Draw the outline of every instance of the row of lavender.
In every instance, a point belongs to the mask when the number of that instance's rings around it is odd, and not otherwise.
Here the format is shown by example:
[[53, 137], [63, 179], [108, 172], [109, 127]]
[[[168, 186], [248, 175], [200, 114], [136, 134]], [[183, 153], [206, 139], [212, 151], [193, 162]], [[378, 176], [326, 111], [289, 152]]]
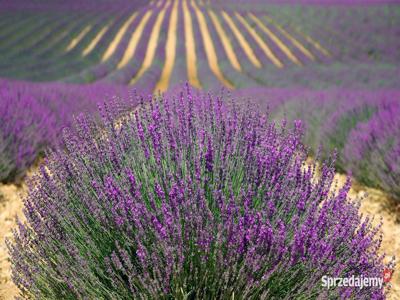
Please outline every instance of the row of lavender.
[[129, 90], [125, 87], [96, 84], [88, 86], [57, 84], [34, 84], [26, 82], [19, 82], [0, 80], [0, 181], [18, 181], [38, 157], [42, 156], [47, 147], [56, 147], [59, 141], [62, 129], [70, 125], [74, 116], [84, 112], [92, 112], [97, 111], [97, 103], [105, 101], [114, 96], [128, 97]]
[[[390, 6], [374, 7], [314, 7], [270, 6], [258, 9], [255, 5], [242, 8], [218, 7], [212, 10], [216, 18], [211, 17], [209, 6], [193, 5], [189, 0], [188, 5], [191, 16], [196, 45], [198, 76], [203, 88], [211, 88], [219, 83], [213, 70], [215, 63], [209, 62], [205, 44], [209, 41], [203, 39], [195, 7], [202, 13], [215, 48], [219, 67], [226, 80], [237, 88], [258, 85], [281, 86], [299, 85], [309, 87], [325, 87], [331, 85], [349, 86], [394, 87], [399, 84], [400, 70], [394, 62], [399, 60], [399, 10]], [[134, 83], [140, 87], [154, 88], [161, 76], [166, 57], [165, 49], [173, 2], [163, 2], [158, 6], [152, 5], [142, 6], [139, 1], [122, 10], [116, 6], [106, 12], [102, 9], [87, 12], [91, 5], [82, 5], [82, 11], [78, 11], [76, 2], [68, 8], [64, 15], [57, 15], [63, 6], [57, 10], [50, 5], [48, 9], [55, 12], [52, 16], [42, 16], [46, 5], [39, 5], [36, 10], [28, 8], [25, 12], [30, 18], [22, 18], [21, 24], [17, 23], [14, 31], [14, 14], [5, 15], [4, 27], [0, 28], [0, 33], [5, 41], [0, 48], [0, 75], [16, 78], [23, 78], [42, 81], [60, 79], [70, 82], [84, 82], [101, 81], [125, 84]], [[171, 84], [187, 80], [186, 43], [182, 6], [184, 2], [179, 2], [177, 51]], [[130, 38], [149, 11], [153, 12], [145, 25], [133, 56], [125, 66], [118, 67], [130, 44]], [[232, 47], [240, 65], [240, 71], [231, 62], [217, 31], [216, 22], [220, 24]], [[128, 25], [111, 56], [103, 62], [103, 56], [118, 33], [135, 10], [139, 15]], [[265, 51], [246, 27], [246, 22], [283, 64], [283, 68], [276, 67], [266, 55]], [[249, 48], [244, 47], [223, 16], [222, 8], [231, 18]], [[153, 49], [149, 49], [148, 38], [154, 33], [157, 20], [161, 21], [161, 31]], [[91, 28], [72, 51], [65, 51], [66, 46], [89, 26]], [[140, 78], [135, 78], [143, 66], [143, 59], [155, 50], [149, 66]], [[85, 49], [105, 29], [104, 34], [89, 54], [83, 55]], [[159, 19], [163, 10], [166, 9], [164, 19]], [[258, 67], [254, 65], [254, 56], [259, 62]], [[236, 12], [240, 13], [243, 19], [237, 18]], [[261, 29], [260, 23], [267, 28]]]
[[322, 277], [381, 277], [383, 272], [394, 267], [393, 263], [384, 264], [380, 251], [380, 228], [373, 226], [370, 219], [360, 217], [357, 204], [346, 197], [351, 184], [347, 181], [344, 187], [334, 193], [330, 193], [335, 173], [331, 159], [324, 162], [320, 166], [306, 164], [308, 155], [301, 141], [303, 130], [301, 122], [275, 124], [249, 105], [245, 108], [219, 94], [195, 94], [189, 88], [147, 101], [133, 114], [120, 119], [121, 107], [118, 102], [101, 106], [101, 123], [82, 115], [74, 123], [75, 130], [65, 132], [63, 148], [50, 154], [38, 173], [30, 182], [31, 189], [25, 203], [26, 222], [20, 222], [12, 240], [7, 242], [12, 261], [13, 280], [20, 290], [22, 298], [45, 299], [334, 299], [386, 299], [388, 286], [340, 287], [325, 288], [321, 282]]
[[358, 181], [369, 186], [382, 189], [394, 196], [395, 198], [400, 199], [400, 114], [400, 91], [396, 90], [344, 90], [334, 89], [319, 91], [313, 91], [301, 89], [268, 89], [260, 88], [240, 91], [236, 93], [237, 97], [241, 98], [247, 95], [252, 95], [250, 100], [255, 101], [266, 108], [268, 106], [272, 114], [279, 118], [285, 116], [289, 119], [302, 119], [308, 128], [306, 137], [306, 144], [312, 148], [315, 154], [323, 146], [322, 152], [327, 153], [335, 149], [339, 152], [336, 166], [338, 170], [352, 174]]
[[[326, 151], [338, 150], [337, 168], [342, 171], [351, 172], [361, 183], [382, 189], [400, 198], [399, 182], [400, 178], [400, 163], [399, 159], [400, 143], [400, 125], [398, 116], [400, 107], [400, 92], [387, 90], [369, 91], [336, 90], [314, 91], [299, 89], [273, 89], [258, 88], [234, 92], [237, 97], [252, 95], [250, 101], [255, 101], [278, 117], [303, 120], [308, 126], [306, 142], [316, 153], [319, 145], [324, 145]], [[73, 115], [85, 111], [96, 111], [96, 102], [101, 102], [115, 95], [123, 96], [128, 94], [128, 88], [101, 84], [87, 86], [56, 84], [42, 84], [38, 85], [22, 82], [13, 82], [2, 80], [0, 84], [0, 117], [2, 121], [0, 125], [1, 152], [0, 165], [0, 181], [17, 180], [48, 146], [55, 146], [63, 127], [67, 126], [71, 123]]]
[[365, 63], [372, 62], [398, 62], [400, 58], [399, 45], [400, 32], [399, 27], [400, 6], [394, 1], [379, 1], [379, 5], [373, 5], [375, 1], [362, 1], [364, 5], [351, 1], [304, 1], [314, 5], [305, 5], [300, 1], [294, 5], [266, 5], [264, 1], [252, 1], [240, 4], [240, 1], [226, 2], [218, 4], [213, 0], [211, 5], [219, 9], [231, 9], [241, 11], [251, 11], [261, 16], [266, 16], [270, 20], [279, 24], [296, 35], [308, 35], [330, 51], [337, 60], [346, 62], [357, 61]]

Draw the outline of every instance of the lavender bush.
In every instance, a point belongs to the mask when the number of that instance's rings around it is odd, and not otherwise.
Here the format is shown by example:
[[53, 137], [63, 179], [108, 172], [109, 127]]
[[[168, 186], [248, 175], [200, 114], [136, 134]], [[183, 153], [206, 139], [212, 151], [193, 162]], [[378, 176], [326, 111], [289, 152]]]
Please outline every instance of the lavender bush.
[[35, 84], [24, 82], [0, 80], [0, 182], [18, 181], [22, 178], [26, 171], [43, 153], [46, 147], [57, 147], [63, 127], [70, 126], [74, 115], [81, 111], [88, 112], [97, 112], [96, 103], [111, 95], [128, 96], [129, 90], [124, 87], [97, 84], [85, 86], [55, 83], [51, 84]]
[[223, 95], [194, 94], [188, 89], [179, 93], [155, 98], [150, 101], [140, 98], [142, 104], [138, 110], [127, 114], [118, 101], [101, 107], [102, 122], [98, 123], [82, 115], [77, 118], [73, 130], [64, 131], [65, 151], [53, 152], [30, 183], [30, 191], [25, 203], [26, 223], [20, 222], [13, 239], [8, 244], [13, 266], [13, 279], [24, 297], [54, 299], [276, 299], [350, 299], [384, 299], [384, 290], [375, 288], [342, 288], [326, 289], [321, 286], [321, 276], [351, 276], [380, 277], [384, 266], [378, 252], [380, 246], [379, 229], [372, 227], [369, 219], [360, 219], [358, 206], [347, 198], [350, 181], [336, 193], [331, 193], [334, 171], [331, 160], [321, 164], [321, 168], [305, 164], [307, 155], [301, 142], [302, 123], [276, 125], [255, 110], [237, 107], [234, 102], [223, 100]]

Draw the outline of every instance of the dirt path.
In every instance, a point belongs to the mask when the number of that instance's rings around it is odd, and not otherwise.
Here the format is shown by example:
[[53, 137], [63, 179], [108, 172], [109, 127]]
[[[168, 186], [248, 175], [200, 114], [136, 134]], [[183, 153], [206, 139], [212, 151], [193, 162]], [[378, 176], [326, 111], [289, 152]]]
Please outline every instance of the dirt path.
[[[0, 299], [12, 299], [19, 293], [10, 278], [10, 262], [8, 261], [7, 250], [5, 245], [4, 238], [12, 236], [12, 229], [15, 225], [15, 216], [22, 217], [22, 199], [26, 193], [26, 184], [19, 187], [12, 185], [0, 185]], [[397, 221], [386, 195], [380, 191], [354, 185], [350, 193], [351, 197], [364, 197], [367, 192], [366, 198], [362, 201], [361, 208], [362, 213], [375, 216], [375, 221], [378, 223], [381, 217], [383, 218], [383, 250], [390, 256], [394, 255], [400, 258], [400, 225]], [[391, 282], [393, 287], [388, 299], [393, 300], [400, 300], [400, 266], [399, 264]], [[342, 175], [338, 175], [337, 177], [340, 187], [344, 182], [346, 178]]]
[[12, 236], [12, 229], [15, 225], [15, 216], [22, 217], [22, 199], [26, 192], [26, 186], [24, 185], [20, 187], [13, 185], [0, 185], [0, 299], [12, 299], [18, 295], [18, 290], [12, 282], [10, 278], [10, 263], [8, 259], [7, 249], [5, 243], [5, 238], [8, 238]]

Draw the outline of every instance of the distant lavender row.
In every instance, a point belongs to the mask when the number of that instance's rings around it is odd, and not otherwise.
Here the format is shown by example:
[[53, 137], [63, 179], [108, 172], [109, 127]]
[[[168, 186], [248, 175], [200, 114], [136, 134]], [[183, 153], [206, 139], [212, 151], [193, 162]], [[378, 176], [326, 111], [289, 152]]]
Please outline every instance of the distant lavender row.
[[117, 0], [113, 1], [103, 0], [82, 0], [84, 1], [76, 0], [65, 1], [57, 0], [41, 1], [19, 0], [3, 0], [0, 4], [0, 11], [10, 12], [21, 11], [27, 11], [25, 10], [34, 11], [50, 11], [52, 10], [68, 12], [75, 11], [107, 11], [111, 9], [119, 8], [120, 10], [136, 8], [148, 4], [148, 1], [144, 0]]
[[98, 84], [87, 86], [60, 84], [33, 84], [25, 82], [17, 82], [0, 80], [0, 181], [18, 180], [48, 146], [54, 147], [57, 145], [62, 128], [71, 124], [74, 115], [83, 112], [92, 112], [97, 110], [96, 102], [101, 102], [115, 95], [128, 96], [128, 91], [125, 87], [102, 85]]
[[218, 0], [206, 0], [203, 2], [209, 3], [213, 5], [224, 5], [228, 4], [229, 5], [233, 4], [238, 5], [254, 5], [277, 4], [282, 4], [305, 5], [309, 4], [314, 5], [322, 5], [320, 6], [329, 5], [345, 5], [349, 6], [358, 5], [365, 5], [388, 4], [398, 4], [398, 0], [236, 0], [232, 1]]
[[308, 130], [305, 139], [306, 144], [312, 148], [316, 154], [320, 145], [324, 145], [323, 154], [337, 148], [338, 154], [337, 167], [340, 171], [352, 173], [358, 181], [373, 187], [381, 188], [391, 194], [396, 198], [400, 199], [399, 183], [400, 179], [400, 123], [399, 119], [400, 103], [400, 90], [378, 90], [374, 91], [366, 90], [343, 90], [333, 89], [321, 91], [298, 89], [260, 89], [247, 89], [235, 93], [236, 97], [251, 100], [248, 94], [266, 110], [269, 110], [277, 118], [284, 116], [290, 119], [302, 119], [306, 124]]

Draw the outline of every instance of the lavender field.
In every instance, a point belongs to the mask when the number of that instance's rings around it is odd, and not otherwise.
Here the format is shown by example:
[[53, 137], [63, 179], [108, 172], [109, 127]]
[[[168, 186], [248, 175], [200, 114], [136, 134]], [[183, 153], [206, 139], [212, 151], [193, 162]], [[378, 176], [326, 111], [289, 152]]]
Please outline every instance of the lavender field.
[[396, 260], [400, 252], [400, 6], [394, 1], [305, 0], [297, 1], [251, 0], [247, 1], [191, 0], [69, 0], [2, 0], [0, 8], [0, 299], [353, 299], [400, 299], [400, 277]]

